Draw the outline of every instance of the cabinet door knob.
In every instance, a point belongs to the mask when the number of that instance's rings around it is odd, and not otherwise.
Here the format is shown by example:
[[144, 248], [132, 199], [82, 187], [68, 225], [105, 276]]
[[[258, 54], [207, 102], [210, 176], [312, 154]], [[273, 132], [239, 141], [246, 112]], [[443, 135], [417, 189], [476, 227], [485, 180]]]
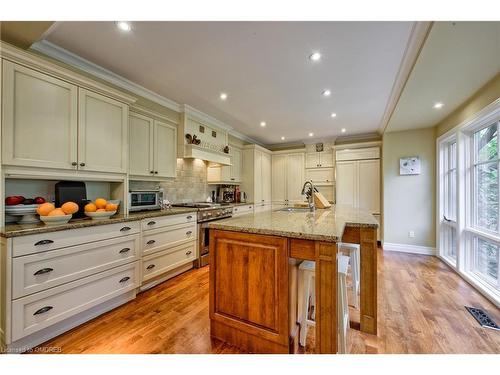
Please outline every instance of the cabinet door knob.
[[149, 270], [153, 269], [155, 266], [155, 264], [151, 264], [147, 266], [146, 269]]
[[37, 242], [33, 245], [36, 246], [46, 245], [49, 244], [54, 243], [54, 241], [52, 240], [41, 240]]
[[79, 164], [76, 162], [72, 162], [71, 164], [72, 166], [76, 166]]
[[154, 170], [153, 172], [151, 169], [150, 174], [154, 174]]
[[51, 268], [44, 268], [39, 270], [34, 273], [34, 276], [40, 275], [52, 272], [54, 270]]
[[185, 218], [188, 220], [192, 219], [192, 216], [190, 215]]
[[131, 278], [127, 276], [128, 277], [123, 277], [120, 281], [119, 279], [119, 283], [122, 283], [127, 281]]
[[193, 251], [188, 251], [187, 250], [186, 255], [190, 255], [192, 252]]
[[192, 233], [192, 231], [187, 231], [186, 234], [188, 236], [190, 236]]
[[42, 308], [41, 308], [34, 313], [33, 315], [39, 315], [47, 312], [51, 310], [52, 308], [53, 310], [53, 306], [46, 306]]
[[147, 241], [147, 244], [150, 245], [155, 243], [155, 240], [151, 240]]
[[155, 225], [157, 223], [155, 221], [151, 221], [146, 224], [150, 226], [152, 225]]
[[126, 253], [130, 251], [130, 248], [124, 248], [120, 250], [119, 253], [122, 254]]
[[158, 174], [158, 171], [154, 171], [154, 174]]
[[123, 232], [131, 230], [131, 228], [127, 226], [123, 227], [119, 230]]
[[84, 161], [83, 163], [82, 161], [79, 165], [82, 167], [86, 166], [85, 165]]

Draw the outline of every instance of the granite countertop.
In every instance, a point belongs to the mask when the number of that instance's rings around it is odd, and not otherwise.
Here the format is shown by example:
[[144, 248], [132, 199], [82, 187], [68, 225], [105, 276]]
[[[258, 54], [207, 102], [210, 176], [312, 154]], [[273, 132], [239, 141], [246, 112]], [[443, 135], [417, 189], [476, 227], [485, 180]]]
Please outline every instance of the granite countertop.
[[363, 210], [355, 209], [349, 206], [342, 206], [338, 205], [328, 209], [318, 209], [313, 212], [307, 210], [290, 212], [286, 211], [275, 210], [245, 215], [238, 217], [220, 220], [209, 224], [209, 228], [247, 233], [271, 235], [286, 237], [333, 242], [341, 241], [345, 226], [358, 227], [369, 227], [378, 228], [378, 223], [374, 217], [368, 212]]
[[0, 229], [0, 237], [5, 237], [7, 238], [27, 235], [74, 229], [103, 225], [140, 220], [146, 218], [172, 215], [192, 212], [196, 212], [197, 210], [193, 208], [174, 207], [170, 209], [129, 213], [126, 215], [122, 215], [118, 214], [106, 220], [93, 220], [89, 218], [75, 219], [65, 224], [53, 226], [49, 226], [43, 223], [44, 222], [29, 224], [8, 224], [4, 227]]

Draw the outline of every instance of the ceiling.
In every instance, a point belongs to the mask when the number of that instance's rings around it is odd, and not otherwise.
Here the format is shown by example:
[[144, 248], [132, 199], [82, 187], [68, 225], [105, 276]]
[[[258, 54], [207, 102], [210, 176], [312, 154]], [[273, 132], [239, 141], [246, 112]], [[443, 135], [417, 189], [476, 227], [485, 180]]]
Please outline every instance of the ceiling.
[[[314, 132], [314, 139], [374, 132], [378, 130], [413, 27], [414, 22], [132, 22], [132, 31], [128, 33], [118, 30], [114, 22], [58, 22], [46, 36], [46, 40], [171, 100], [192, 106], [222, 121], [241, 133], [265, 144], [285, 143], [309, 139], [308, 133]], [[322, 59], [316, 63], [307, 58], [313, 51], [321, 51]], [[323, 89], [330, 89], [332, 93], [328, 99], [322, 96]], [[221, 92], [229, 94], [226, 102], [218, 99]], [[261, 120], [268, 124], [264, 129], [260, 125]], [[336, 118], [329, 117], [333, 111], [337, 114]], [[341, 134], [341, 128], [346, 128], [346, 133]]]
[[[386, 131], [394, 131], [430, 127], [436, 125], [500, 72], [500, 22], [435, 22], [411, 73], [397, 105], [387, 126]], [[445, 105], [440, 109], [434, 109], [433, 106], [438, 101]]]

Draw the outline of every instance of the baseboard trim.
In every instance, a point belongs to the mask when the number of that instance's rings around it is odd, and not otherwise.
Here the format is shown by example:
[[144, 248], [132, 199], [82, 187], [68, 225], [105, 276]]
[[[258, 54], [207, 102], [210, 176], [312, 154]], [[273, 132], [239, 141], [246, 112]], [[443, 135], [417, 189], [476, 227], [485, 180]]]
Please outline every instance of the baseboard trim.
[[383, 245], [383, 251], [391, 251], [408, 253], [424, 255], [430, 255], [435, 256], [437, 253], [436, 248], [422, 246], [405, 244], [392, 243], [384, 242]]

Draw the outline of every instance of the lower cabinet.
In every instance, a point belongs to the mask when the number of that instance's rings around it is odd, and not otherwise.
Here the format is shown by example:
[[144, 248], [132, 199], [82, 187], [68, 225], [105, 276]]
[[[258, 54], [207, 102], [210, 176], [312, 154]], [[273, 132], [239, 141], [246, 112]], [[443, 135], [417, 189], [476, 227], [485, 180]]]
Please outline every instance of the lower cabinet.
[[235, 217], [254, 212], [254, 206], [251, 204], [247, 205], [245, 205], [235, 206], [233, 209], [233, 215], [231, 216]]

